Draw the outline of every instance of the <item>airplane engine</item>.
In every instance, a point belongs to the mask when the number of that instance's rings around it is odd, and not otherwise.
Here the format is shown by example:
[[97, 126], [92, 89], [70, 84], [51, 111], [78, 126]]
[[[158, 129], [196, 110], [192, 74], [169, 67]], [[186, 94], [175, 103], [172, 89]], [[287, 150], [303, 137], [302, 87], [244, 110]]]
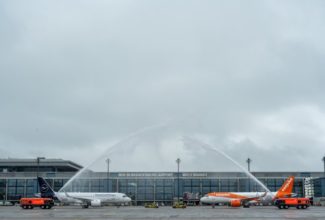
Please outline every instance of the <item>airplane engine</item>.
[[240, 207], [241, 205], [241, 201], [239, 200], [233, 200], [230, 202], [230, 206], [233, 207]]
[[101, 205], [101, 201], [99, 200], [92, 200], [91, 202], [91, 206], [96, 207], [102, 206]]

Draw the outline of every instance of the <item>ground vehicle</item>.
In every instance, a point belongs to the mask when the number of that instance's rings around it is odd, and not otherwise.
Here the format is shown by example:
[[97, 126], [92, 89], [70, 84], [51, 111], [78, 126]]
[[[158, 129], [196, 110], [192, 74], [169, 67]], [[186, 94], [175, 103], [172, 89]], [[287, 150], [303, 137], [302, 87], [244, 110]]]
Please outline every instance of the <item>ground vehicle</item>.
[[145, 208], [158, 208], [159, 207], [157, 203], [153, 202], [154, 203], [147, 203], [145, 204]]
[[310, 199], [306, 198], [280, 198], [276, 200], [275, 201], [275, 206], [276, 206], [280, 209], [288, 209], [290, 207], [296, 207], [298, 209], [305, 209], [309, 207], [310, 205]]
[[53, 199], [49, 198], [21, 198], [20, 201], [20, 206], [24, 209], [33, 209], [35, 207], [39, 207], [43, 209], [48, 209], [52, 208], [53, 205], [54, 207], [54, 203]]
[[173, 206], [171, 207], [176, 208], [186, 208], [186, 204], [183, 202], [174, 202]]
[[187, 206], [194, 206], [199, 205], [200, 201], [200, 194], [198, 193], [184, 192], [183, 195], [183, 199], [182, 199], [184, 203], [186, 203]]

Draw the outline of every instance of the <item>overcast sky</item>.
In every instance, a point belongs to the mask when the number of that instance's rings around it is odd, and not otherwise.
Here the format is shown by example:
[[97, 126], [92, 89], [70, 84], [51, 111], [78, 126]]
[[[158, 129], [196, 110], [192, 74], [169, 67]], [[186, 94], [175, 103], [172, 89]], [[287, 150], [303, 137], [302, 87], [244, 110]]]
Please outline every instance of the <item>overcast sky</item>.
[[[182, 135], [194, 137], [226, 152], [244, 165], [247, 157], [252, 158], [252, 171], [292, 170], [321, 171], [323, 166], [321, 160], [325, 153], [325, 1], [319, 1], [170, 1], [57, 1], [30, 1], [0, 0], [0, 158], [34, 158], [39, 156], [72, 160], [85, 166], [98, 156], [111, 157], [111, 171], [167, 171], [174, 170], [176, 157], [182, 158], [183, 170], [194, 171], [200, 170], [219, 171], [231, 169], [228, 161], [197, 146], [182, 143]], [[105, 149], [117, 144], [114, 153], [102, 154]], [[139, 133], [126, 140], [134, 131]]]

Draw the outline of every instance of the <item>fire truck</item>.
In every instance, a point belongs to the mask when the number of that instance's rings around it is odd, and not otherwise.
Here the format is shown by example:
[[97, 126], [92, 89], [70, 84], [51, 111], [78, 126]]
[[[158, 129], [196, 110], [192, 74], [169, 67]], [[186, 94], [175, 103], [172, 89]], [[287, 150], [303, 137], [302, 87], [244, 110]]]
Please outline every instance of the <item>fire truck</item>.
[[54, 202], [53, 199], [49, 198], [21, 198], [20, 201], [20, 206], [24, 209], [33, 209], [35, 207], [40, 207], [42, 209], [50, 209], [54, 206]]
[[309, 207], [310, 205], [310, 199], [306, 198], [280, 198], [276, 200], [275, 201], [275, 206], [276, 206], [280, 209], [288, 209], [290, 207], [296, 207], [298, 209], [305, 209]]

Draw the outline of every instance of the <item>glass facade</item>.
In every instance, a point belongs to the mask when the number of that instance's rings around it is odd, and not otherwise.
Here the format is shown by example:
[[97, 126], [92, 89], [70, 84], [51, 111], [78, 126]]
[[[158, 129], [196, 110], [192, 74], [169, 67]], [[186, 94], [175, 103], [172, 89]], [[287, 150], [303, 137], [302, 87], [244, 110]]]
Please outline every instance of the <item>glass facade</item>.
[[[104, 178], [99, 178], [83, 179], [73, 184], [67, 191], [89, 192], [120, 192], [125, 193], [132, 198], [135, 204], [141, 204], [152, 201], [163, 202], [170, 205], [177, 196], [183, 197], [183, 193], [187, 192], [198, 194], [201, 196], [209, 192], [233, 192], [264, 191], [255, 182], [247, 178], [241, 177], [203, 177], [183, 176], [179, 178], [179, 188], [180, 192], [178, 194], [178, 180], [177, 175], [168, 175], [164, 177], [157, 175], [148, 176], [144, 175], [132, 176], [128, 177], [124, 176], [120, 177], [118, 173], [108, 179]], [[18, 178], [8, 177], [6, 178], [0, 177], [0, 199], [13, 201], [17, 200], [21, 197], [32, 197], [37, 193], [38, 189], [36, 178]], [[264, 178], [259, 178], [271, 191], [275, 191], [280, 188], [286, 178], [284, 177], [266, 177]], [[56, 178], [46, 178], [46, 181], [57, 191], [67, 182], [69, 178]], [[299, 196], [304, 196], [304, 178], [296, 178], [293, 191]], [[319, 191], [324, 193], [325, 179], [321, 179], [323, 188]]]
[[314, 193], [314, 197], [325, 197], [325, 177], [321, 178], [315, 179], [313, 181]]

